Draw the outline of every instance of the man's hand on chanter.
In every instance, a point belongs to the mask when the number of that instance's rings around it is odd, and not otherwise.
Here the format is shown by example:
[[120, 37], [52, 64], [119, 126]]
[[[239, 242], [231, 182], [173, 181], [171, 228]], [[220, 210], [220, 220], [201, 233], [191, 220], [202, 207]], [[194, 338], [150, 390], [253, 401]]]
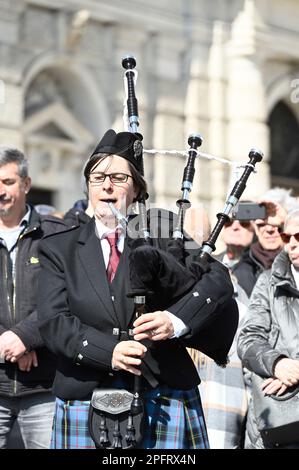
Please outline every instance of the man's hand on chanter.
[[134, 327], [133, 332], [135, 341], [140, 341], [144, 339], [149, 339], [153, 341], [158, 341], [168, 339], [174, 336], [174, 327], [169, 315], [166, 311], [155, 311], [157, 312], [148, 313], [144, 314], [137, 318], [133, 324]]
[[116, 345], [113, 351], [112, 360], [112, 368], [116, 370], [124, 370], [131, 373], [135, 375], [141, 375], [140, 371], [137, 367], [141, 365], [141, 360], [144, 356], [147, 350], [146, 346], [136, 341], [130, 340], [128, 341], [122, 341]]

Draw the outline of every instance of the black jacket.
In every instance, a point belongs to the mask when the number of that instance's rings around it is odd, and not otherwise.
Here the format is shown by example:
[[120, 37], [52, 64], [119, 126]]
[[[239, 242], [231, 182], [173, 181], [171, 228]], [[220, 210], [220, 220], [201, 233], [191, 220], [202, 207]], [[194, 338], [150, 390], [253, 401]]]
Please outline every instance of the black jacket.
[[232, 267], [231, 270], [232, 274], [234, 274], [237, 279], [239, 284], [245, 291], [248, 296], [249, 297], [260, 274], [264, 271], [264, 267], [254, 255], [251, 249], [244, 250], [244, 252], [239, 262]]
[[69, 226], [69, 227], [82, 225], [86, 223], [90, 220], [90, 216], [87, 215], [84, 210], [79, 209], [73, 207], [64, 215], [63, 220], [65, 224]]
[[0, 395], [15, 396], [48, 390], [52, 385], [55, 369], [55, 364], [53, 356], [45, 347], [39, 332], [36, 307], [37, 301], [38, 276], [40, 271], [40, 266], [38, 256], [38, 244], [43, 236], [67, 228], [61, 220], [50, 216], [41, 216], [32, 208], [29, 224], [18, 240], [15, 270], [15, 280], [13, 281], [11, 273], [11, 263], [8, 251], [1, 243], [0, 248], [0, 269], [1, 273], [0, 282], [0, 335], [9, 329], [18, 335], [28, 350], [37, 350], [38, 368], [32, 367], [30, 372], [21, 372], [17, 365], [10, 362], [0, 363]]
[[[42, 268], [40, 280], [41, 285], [38, 310], [41, 334], [48, 348], [57, 355], [57, 371], [53, 388], [54, 394], [63, 399], [88, 399], [96, 386], [106, 385], [113, 373], [111, 366], [113, 349], [120, 340], [129, 339], [127, 333], [134, 320], [134, 308], [133, 299], [127, 297], [126, 293], [131, 291], [129, 263], [130, 248], [126, 241], [115, 278], [109, 286], [100, 242], [95, 233], [94, 218], [88, 224], [70, 230], [66, 232], [48, 237], [40, 243], [40, 257]], [[142, 373], [151, 387], [162, 384], [181, 389], [189, 389], [196, 386], [200, 381], [195, 367], [186, 349], [186, 344], [193, 347], [198, 335], [218, 312], [225, 318], [224, 304], [229, 309], [234, 309], [235, 305], [231, 299], [233, 291], [228, 271], [216, 260], [210, 272], [203, 276], [204, 281], [200, 281], [185, 297], [167, 309], [184, 321], [191, 328], [187, 338], [173, 339], [155, 343], [147, 342], [148, 351], [141, 367]], [[132, 374], [125, 374], [132, 380]]]

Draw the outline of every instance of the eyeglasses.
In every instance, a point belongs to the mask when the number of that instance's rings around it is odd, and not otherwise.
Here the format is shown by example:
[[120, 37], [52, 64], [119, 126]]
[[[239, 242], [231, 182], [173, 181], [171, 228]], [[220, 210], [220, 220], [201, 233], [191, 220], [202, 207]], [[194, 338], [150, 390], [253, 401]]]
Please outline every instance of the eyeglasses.
[[230, 227], [235, 221], [239, 222], [239, 223], [243, 228], [248, 229], [251, 227], [251, 222], [249, 221], [241, 221], [237, 219], [231, 219], [224, 224], [225, 228]]
[[267, 226], [271, 226], [272, 228], [277, 229], [277, 230], [281, 235], [283, 228], [282, 226], [273, 225], [268, 223], [261, 223], [257, 224], [257, 223], [255, 224], [258, 230], [262, 230], [263, 229]]
[[298, 232], [294, 234], [288, 234], [283, 232], [283, 233], [280, 234], [282, 241], [287, 244], [288, 243], [289, 243], [292, 236], [296, 239], [297, 242], [299, 242], [299, 232]]
[[89, 175], [89, 180], [90, 184], [95, 185], [102, 185], [108, 176], [111, 182], [114, 185], [126, 183], [128, 180], [128, 178], [132, 178], [132, 176], [127, 174], [121, 173], [115, 173], [107, 174], [100, 172], [94, 172]]

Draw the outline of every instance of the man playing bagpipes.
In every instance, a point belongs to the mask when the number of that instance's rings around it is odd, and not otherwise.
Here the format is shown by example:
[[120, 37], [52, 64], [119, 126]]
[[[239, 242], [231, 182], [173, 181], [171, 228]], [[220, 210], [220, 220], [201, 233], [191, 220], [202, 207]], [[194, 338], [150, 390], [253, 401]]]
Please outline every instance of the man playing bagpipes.
[[[150, 294], [149, 310], [136, 319], [134, 300], [126, 295], [132, 291], [132, 241], [109, 207], [111, 203], [120, 213], [126, 213], [133, 202], [146, 193], [146, 184], [143, 178], [139, 134], [108, 130], [87, 162], [84, 172], [88, 193], [95, 215], [86, 225], [47, 237], [40, 243], [40, 261], [41, 265], [39, 309], [40, 331], [47, 347], [57, 356], [57, 370], [52, 392], [57, 396], [51, 448], [127, 448], [135, 446], [156, 449], [191, 449], [208, 448], [207, 433], [198, 388], [199, 376], [186, 347], [201, 347], [220, 363], [224, 363], [237, 326], [238, 314], [229, 275], [225, 267], [210, 256], [208, 267], [197, 276], [184, 274], [200, 250], [196, 244], [185, 252], [185, 266], [181, 268], [183, 277], [179, 279], [181, 267], [173, 255], [167, 253], [167, 240], [161, 237], [160, 227], [169, 216], [166, 210], [154, 219], [152, 249], [155, 256], [163, 253], [156, 278], [152, 284], [157, 291]], [[134, 410], [131, 406], [136, 375], [139, 378], [139, 391], [144, 405]], [[150, 267], [145, 262], [144, 272]], [[174, 293], [180, 288], [180, 296]]]

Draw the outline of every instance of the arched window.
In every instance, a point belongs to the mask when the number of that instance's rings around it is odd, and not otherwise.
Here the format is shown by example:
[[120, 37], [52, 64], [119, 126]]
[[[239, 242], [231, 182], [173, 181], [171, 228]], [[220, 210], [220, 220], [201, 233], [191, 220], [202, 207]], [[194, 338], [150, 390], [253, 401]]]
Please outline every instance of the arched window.
[[91, 115], [84, 113], [84, 109], [80, 109], [73, 87], [81, 87], [79, 94], [80, 101], [82, 93], [86, 97], [84, 86], [78, 77], [70, 72], [59, 67], [49, 67], [40, 72], [29, 84], [26, 90], [24, 104], [24, 121], [23, 128], [26, 153], [29, 157], [33, 187], [29, 194], [29, 201], [34, 204], [42, 204], [53, 205], [58, 211], [66, 211], [74, 202], [82, 197], [83, 191], [81, 180], [82, 167], [87, 157], [95, 145], [95, 138], [86, 125], [82, 123], [84, 114], [87, 124], [92, 121]]
[[269, 117], [270, 137], [270, 160], [271, 182], [271, 186], [279, 186], [287, 188], [292, 188], [294, 195], [299, 195], [299, 124], [291, 109], [282, 101], [279, 101], [273, 109]]

